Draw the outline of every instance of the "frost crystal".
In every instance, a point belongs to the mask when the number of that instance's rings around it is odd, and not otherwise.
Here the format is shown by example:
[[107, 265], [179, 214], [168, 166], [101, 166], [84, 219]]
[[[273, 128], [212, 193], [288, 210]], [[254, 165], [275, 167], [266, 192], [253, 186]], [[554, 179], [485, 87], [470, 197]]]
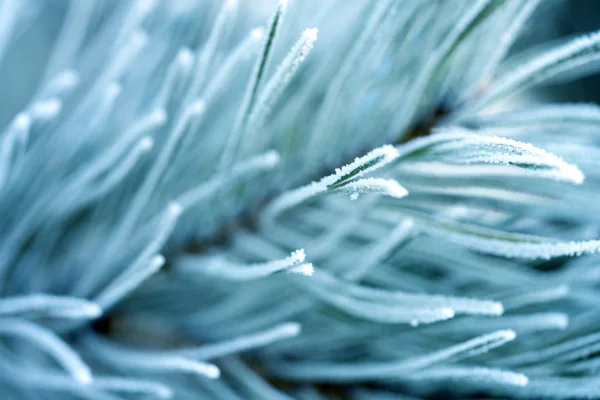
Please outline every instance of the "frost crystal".
[[544, 103], [546, 92], [529, 95], [536, 86], [567, 81], [597, 72], [600, 58], [600, 32], [529, 47], [526, 39], [557, 10], [540, 0], [366, 0], [362, 1], [192, 0], [69, 1], [5, 0], [0, 1], [0, 296], [0, 397], [10, 399], [322, 399], [341, 396], [358, 400], [412, 398], [599, 398], [600, 340], [599, 294], [600, 202], [599, 105]]

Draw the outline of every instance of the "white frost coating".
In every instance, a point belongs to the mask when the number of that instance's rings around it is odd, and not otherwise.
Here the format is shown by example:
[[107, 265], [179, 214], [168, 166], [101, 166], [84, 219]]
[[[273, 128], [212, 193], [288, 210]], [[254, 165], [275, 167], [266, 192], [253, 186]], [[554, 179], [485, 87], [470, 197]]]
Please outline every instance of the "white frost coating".
[[494, 12], [501, 3], [490, 0], [478, 0], [476, 1], [470, 1], [468, 6], [461, 13], [461, 18], [452, 23], [447, 32], [443, 34], [439, 43], [431, 49], [431, 56], [426, 58], [427, 61], [422, 64], [415, 76], [415, 81], [407, 86], [411, 89], [402, 96], [402, 100], [406, 107], [403, 107], [400, 114], [396, 119], [403, 122], [402, 127], [406, 128], [406, 121], [414, 121], [416, 114], [419, 110], [421, 100], [434, 79], [440, 79], [438, 75], [440, 70], [446, 66], [451, 56], [474, 28], [484, 23], [486, 19], [495, 14]]
[[30, 111], [33, 119], [38, 119], [43, 121], [47, 121], [52, 119], [56, 117], [60, 112], [62, 108], [62, 100], [55, 98], [51, 98], [46, 100], [40, 101], [33, 104]]
[[325, 93], [323, 101], [309, 135], [307, 150], [307, 154], [322, 151], [319, 147], [319, 139], [322, 135], [322, 133], [327, 131], [331, 122], [331, 116], [335, 111], [335, 107], [339, 104], [340, 94], [344, 86], [350, 80], [355, 67], [360, 63], [367, 51], [367, 47], [374, 34], [384, 26], [385, 16], [390, 14], [390, 10], [395, 2], [388, 0], [382, 0], [373, 5], [371, 14], [362, 28], [360, 34], [353, 42], [351, 49], [343, 57], [342, 62], [330, 81]]
[[80, 53], [87, 32], [89, 32], [89, 25], [94, 16], [95, 7], [93, 3], [85, 2], [77, 2], [75, 3], [70, 3], [60, 33], [53, 46], [54, 47], [46, 64], [44, 77], [41, 81], [45, 83], [49, 82], [48, 87], [52, 86], [55, 77], [60, 76], [60, 72], [67, 68], [73, 67], [76, 63], [76, 58]]
[[600, 240], [576, 241], [565, 242], [550, 238], [530, 235], [506, 232], [457, 222], [439, 217], [432, 217], [410, 211], [401, 211], [414, 218], [424, 232], [444, 239], [483, 253], [497, 255], [512, 258], [535, 259], [548, 259], [560, 256], [572, 256], [600, 252]]
[[53, 357], [75, 380], [81, 383], [88, 383], [92, 381], [92, 376], [90, 368], [86, 365], [76, 352], [69, 347], [63, 340], [51, 331], [41, 326], [24, 320], [13, 318], [0, 318], [0, 336], [12, 336], [17, 338], [21, 338], [33, 343]]
[[307, 263], [302, 266], [298, 266], [305, 261], [305, 254], [302, 248], [291, 253], [290, 256], [284, 259], [258, 264], [243, 264], [232, 262], [221, 256], [192, 256], [184, 257], [176, 263], [176, 268], [182, 273], [192, 273], [209, 275], [229, 280], [246, 280], [259, 279], [285, 270], [306, 275], [310, 275]]
[[[427, 227], [423, 229], [428, 233], [437, 236], [438, 236], [474, 250], [489, 254], [497, 255], [512, 258], [537, 259], [548, 259], [560, 256], [578, 256], [588, 253], [596, 253], [600, 251], [600, 240], [562, 242], [541, 237], [516, 234], [507, 234], [501, 231], [483, 230], [471, 230], [468, 232], [453, 232], [446, 230], [440, 230], [435, 228]], [[492, 235], [498, 234], [500, 238], [496, 239]]]
[[255, 108], [250, 115], [248, 121], [249, 129], [258, 128], [269, 114], [272, 108], [288, 85], [294, 75], [309, 53], [312, 49], [317, 38], [318, 28], [312, 28], [304, 31], [298, 41], [292, 48], [280, 65], [272, 78], [266, 83], [261, 95], [257, 99]]
[[[131, 163], [135, 164], [135, 160], [143, 153], [148, 151], [153, 144], [153, 139], [149, 136], [143, 136], [139, 139], [140, 135], [160, 127], [166, 122], [167, 115], [163, 109], [157, 109], [150, 112], [146, 115], [140, 118], [128, 129], [123, 134], [109, 149], [96, 159], [84, 166], [65, 184], [65, 188], [60, 195], [48, 200], [43, 199], [52, 203], [57, 208], [62, 207], [72, 196], [72, 192], [79, 191], [83, 188], [92, 184], [100, 175], [107, 174], [117, 176], [113, 170], [115, 165], [119, 164], [119, 160], [124, 157], [133, 160], [120, 162], [122, 168]], [[134, 140], [139, 140], [137, 146], [133, 149], [127, 150], [127, 148], [133, 144]], [[128, 155], [122, 155], [128, 150]]]
[[600, 391], [598, 387], [598, 380], [596, 374], [584, 376], [565, 376], [567, 377], [552, 375], [533, 378], [527, 386], [519, 391], [520, 395], [530, 398], [565, 399], [594, 399], [600, 397]]
[[522, 293], [508, 297], [502, 301], [506, 309], [516, 309], [535, 304], [543, 304], [564, 298], [569, 294], [570, 290], [569, 286], [565, 284], [562, 284], [557, 286], [548, 288], [534, 289], [530, 288]]
[[268, 171], [272, 169], [279, 163], [280, 159], [279, 153], [275, 151], [269, 151], [242, 162], [234, 166], [232, 170], [228, 172], [219, 174], [198, 187], [182, 193], [176, 200], [185, 210], [196, 204], [200, 201], [206, 198], [218, 190], [245, 178], [252, 176], [257, 173], [264, 171]]
[[[82, 386], [41, 351], [12, 337], [3, 339], [0, 360], [0, 393], [19, 398], [30, 393], [28, 369], [56, 373], [56, 379], [36, 380], [47, 396], [95, 398], [168, 396], [176, 398], [296, 397], [305, 386], [320, 396], [317, 370], [307, 385], [280, 388], [248, 366], [249, 375], [229, 367], [230, 358], [246, 366], [236, 355], [217, 360], [227, 378], [217, 382], [191, 375], [216, 376], [215, 366], [164, 350], [227, 340], [229, 352], [242, 344], [228, 340], [245, 336], [244, 347], [252, 349], [251, 367], [284, 361], [308, 361], [373, 363], [411, 360], [440, 349], [433, 367], [502, 366], [497, 358], [529, 350], [536, 351], [596, 329], [597, 277], [588, 278], [594, 257], [565, 262], [567, 272], [524, 267], [520, 261], [485, 257], [442, 239], [421, 237], [419, 227], [401, 226], [403, 208], [441, 211], [449, 200], [430, 196], [438, 184], [443, 194], [515, 200], [505, 188], [533, 189], [557, 200], [550, 207], [524, 208], [484, 201], [454, 207], [440, 214], [492, 227], [566, 238], [595, 238], [598, 216], [585, 211], [594, 205], [598, 171], [590, 168], [590, 184], [561, 191], [561, 185], [541, 179], [523, 179], [530, 166], [485, 165], [493, 155], [506, 153], [504, 163], [519, 154], [507, 145], [451, 144], [414, 153], [414, 158], [447, 174], [449, 167], [466, 171], [462, 179], [405, 175], [405, 171], [375, 171], [381, 160], [348, 167], [318, 194], [343, 194], [338, 198], [324, 197], [293, 209], [265, 228], [254, 229], [268, 200], [311, 180], [323, 165], [342, 166], [336, 161], [386, 142], [400, 143], [421, 120], [455, 114], [462, 98], [451, 96], [448, 110], [442, 95], [471, 87], [486, 63], [515, 11], [534, 0], [476, 0], [459, 8], [448, 2], [383, 0], [347, 6], [344, 1], [323, 2], [314, 10], [292, 1], [293, 25], [281, 26], [280, 33], [251, 30], [264, 5], [241, 4], [239, 19], [228, 18], [221, 35], [211, 33], [211, 21], [221, 6], [228, 10], [235, 1], [181, 0], [187, 5], [173, 5], [169, 0], [135, 1], [107, 11], [99, 2], [75, 1], [70, 5], [94, 9], [79, 49], [57, 71], [76, 67], [81, 79], [76, 91], [47, 93], [43, 86], [22, 102], [33, 128], [20, 165], [11, 157], [12, 172], [1, 195], [0, 281], [5, 294], [62, 293], [90, 299], [114, 282], [126, 296], [161, 257], [152, 258], [164, 250], [173, 256], [174, 267], [190, 239], [199, 244], [201, 255], [218, 254], [246, 270], [250, 263], [297, 258], [279, 275], [253, 282], [228, 280], [202, 274], [193, 282], [171, 270], [144, 281], [136, 292], [109, 312], [117, 317], [106, 339], [122, 339], [123, 350], [153, 350], [150, 358], [117, 351], [111, 365], [83, 342], [97, 327], [85, 317], [75, 321], [49, 320], [44, 310], [31, 313], [56, 330], [102, 373], [117, 372], [124, 377], [149, 377], [145, 380], [106, 380]], [[234, 122], [261, 42], [272, 41], [271, 57], [258, 58], [264, 72], [253, 88], [257, 95], [248, 112], [261, 118], [256, 106], [282, 60], [305, 27], [333, 22], [283, 90], [261, 128], [241, 133], [240, 147], [220, 172], [219, 159]], [[487, 347], [474, 344], [463, 351], [443, 349], [481, 334], [508, 327], [523, 334], [524, 340], [476, 359], [457, 359]], [[412, 329], [432, 314], [501, 315], [502, 303], [477, 297], [521, 294], [529, 288], [531, 296], [512, 301], [529, 307], [499, 318], [461, 318]], [[359, 319], [303, 289], [302, 285], [319, 286], [333, 294], [349, 297], [355, 314], [405, 320], [400, 327]], [[198, 96], [204, 99], [206, 119], [180, 122], [204, 107], [187, 109], [186, 95], [197, 67], [196, 53], [209, 61]], [[249, 335], [293, 318], [304, 323], [302, 336], [254, 349], [269, 334]], [[396, 178], [401, 185], [426, 182], [428, 192], [408, 202], [371, 195], [360, 196], [360, 190], [401, 194], [396, 182], [364, 177]], [[584, 151], [594, 145], [592, 124], [569, 126], [565, 140], [589, 157], [599, 157]], [[35, 120], [31, 105], [54, 98], [62, 100], [63, 108], [50, 124]], [[569, 372], [553, 359], [514, 370], [542, 378]], [[413, 378], [398, 372], [375, 379], [381, 397], [399, 395], [396, 381]], [[320, 266], [351, 287], [323, 286], [309, 261]], [[180, 201], [165, 214], [173, 216], [186, 210], [185, 220], [172, 230], [162, 216], [170, 200]], [[29, 308], [4, 297], [0, 304], [19, 317], [30, 317]], [[566, 293], [562, 290], [542, 292], [538, 289], [565, 282], [574, 290], [557, 304], [543, 304]], [[463, 379], [443, 387], [461, 392], [463, 382], [477, 380], [438, 370], [435, 377]], [[131, 38], [141, 29], [148, 29], [147, 47], [138, 53]], [[122, 96], [110, 105], [110, 82], [122, 84]], [[426, 392], [435, 382], [416, 378], [415, 393]], [[23, 11], [38, 16], [39, 2], [26, 0]], [[567, 325], [566, 315], [573, 315], [572, 329], [564, 332], [542, 332]], [[266, 173], [280, 158], [268, 148], [281, 150], [282, 170]], [[577, 165], [580, 160], [558, 148], [554, 153]], [[19, 31], [40, 20], [27, 17], [18, 20]], [[61, 379], [69, 393], [47, 391]], [[495, 191], [480, 187], [454, 188], [454, 184], [495, 185]], [[257, 395], [255, 381], [272, 390], [265, 396]], [[124, 394], [99, 390], [103, 385], [132, 392]], [[539, 144], [561, 137], [556, 125], [552, 127], [553, 138], [541, 138]], [[13, 360], [23, 381], [11, 380]], [[155, 151], [133, 163], [155, 141]], [[163, 105], [156, 101], [163, 87], [168, 94]], [[533, 129], [511, 133], [534, 138]], [[184, 129], [178, 140], [170, 140], [178, 126]], [[303, 246], [309, 257], [289, 252]], [[118, 189], [107, 196], [96, 196], [112, 186]], [[565, 314], [528, 314], [557, 309]], [[93, 315], [100, 307], [96, 305], [80, 313]], [[486, 382], [501, 382], [502, 372]], [[483, 167], [496, 175], [479, 176]], [[350, 379], [348, 392], [359, 386]], [[86, 198], [85, 208], [73, 206]], [[508, 337], [501, 332], [492, 343]], [[466, 98], [465, 108], [478, 98]], [[171, 68], [174, 85], [167, 85]]]
[[[125, 156], [123, 160], [115, 163], [104, 178], [96, 184], [90, 183], [83, 197], [87, 203], [109, 192], [117, 186], [133, 169], [138, 163], [141, 158], [152, 149], [154, 142], [151, 137], [143, 137]], [[70, 199], [69, 196], [71, 193], [67, 191], [65, 200], [61, 201], [60, 207], [68, 209], [69, 205], [82, 199]]]
[[569, 324], [569, 319], [567, 314], [556, 312], [540, 312], [538, 313], [516, 314], [506, 314], [501, 318], [489, 318], [485, 319], [467, 318], [450, 321], [442, 326], [433, 326], [431, 331], [436, 330], [441, 334], [446, 333], [453, 335], [461, 331], [468, 331], [481, 332], [482, 327], [489, 330], [500, 329], [504, 329], [508, 326], [519, 335], [523, 335], [538, 332], [564, 330]]
[[368, 173], [372, 172], [393, 161], [399, 156], [398, 150], [394, 147], [390, 145], [385, 145], [371, 151], [364, 156], [355, 158], [353, 162], [335, 170], [335, 174], [328, 176], [319, 181], [328, 186], [342, 184], [350, 180], [358, 178]]
[[273, 219], [278, 215], [286, 210], [291, 208], [319, 194], [326, 192], [327, 188], [319, 182], [313, 182], [307, 185], [285, 193], [277, 198], [265, 208], [264, 215], [266, 219]]
[[107, 376], [95, 377], [84, 386], [79, 382], [65, 375], [32, 368], [27, 368], [11, 365], [10, 377], [30, 388], [42, 388], [45, 390], [50, 390], [71, 391], [75, 393], [82, 393], [84, 388], [87, 396], [94, 399], [106, 398], [105, 396], [99, 397], [98, 393], [93, 393], [96, 390], [147, 396], [165, 399], [171, 398], [173, 394], [171, 389], [167, 386], [155, 381], [132, 378], [127, 378]]
[[111, 82], [110, 82], [105, 90], [105, 94], [104, 95], [108, 101], [106, 102], [108, 103], [112, 103], [116, 97], [117, 97], [122, 93], [123, 89], [122, 85], [119, 82], [113, 81]]
[[397, 249], [401, 244], [406, 242], [412, 236], [414, 225], [413, 220], [406, 219], [401, 222], [390, 232], [383, 238], [373, 243], [360, 259], [356, 262], [356, 266], [344, 273], [343, 276], [353, 282], [359, 280], [366, 275], [388, 257], [390, 253]]
[[407, 323], [413, 326], [416, 326], [422, 323], [427, 324], [449, 319], [455, 316], [454, 310], [448, 307], [429, 307], [425, 306], [421, 307], [415, 307], [414, 305], [400, 304], [387, 304], [380, 302], [376, 302], [353, 298], [346, 295], [336, 293], [321, 287], [311, 286], [306, 285], [306, 288], [336, 307], [350, 315], [366, 320], [389, 324], [398, 324]]
[[[56, 76], [57, 77], [50, 82], [56, 85], [56, 90], [60, 92], [74, 88], [79, 82], [79, 76], [77, 72], [78, 71], [70, 70], [65, 70]], [[53, 88], [55, 86], [50, 86]]]
[[[183, 112], [181, 116], [177, 119], [168, 134], [168, 138], [162, 147], [155, 161], [150, 168], [141, 186], [131, 201], [128, 211], [123, 217], [105, 246], [105, 250], [100, 259], [103, 261], [130, 235], [142, 212], [150, 199], [152, 194], [168, 166], [174, 153], [188, 126], [194, 119], [198, 119], [204, 115], [205, 103], [202, 99], [195, 99]], [[91, 285], [87, 281], [85, 285]]]
[[545, 81], [559, 74], [596, 61], [600, 58], [600, 31], [590, 34], [581, 36], [548, 51], [544, 52], [531, 60], [526, 61], [521, 65], [511, 69], [506, 75], [498, 78], [492, 87], [486, 91], [486, 95], [472, 107], [467, 108], [472, 113], [502, 98]]
[[249, 118], [255, 107], [257, 99], [258, 91], [264, 80], [264, 75], [269, 63], [272, 53], [273, 43], [278, 34], [280, 26], [286, 12], [287, 6], [287, 0], [280, 0], [276, 10], [269, 23], [267, 33], [261, 47], [261, 53], [254, 66], [251, 78], [248, 82], [240, 110], [234, 124], [233, 130], [229, 136], [219, 162], [219, 171], [227, 170], [235, 160], [236, 155], [242, 136], [246, 130]]
[[526, 318], [518, 318], [522, 316], [512, 316], [508, 315], [504, 317], [504, 322], [510, 325], [516, 332], [534, 332], [552, 330], [565, 330], [569, 325], [569, 318], [566, 314], [558, 312], [539, 312], [541, 313], [528, 314], [524, 316]]
[[476, 135], [465, 129], [459, 128], [450, 128], [430, 136], [415, 140], [399, 148], [401, 162], [435, 161], [453, 164], [497, 164], [508, 165], [522, 169], [533, 176], [580, 184], [584, 181], [584, 175], [576, 166], [566, 162], [561, 158], [527, 143], [520, 142], [510, 139], [493, 136]]
[[517, 334], [511, 330], [500, 330], [495, 332], [477, 337], [456, 345], [434, 352], [430, 354], [409, 359], [402, 362], [403, 369], [410, 370], [422, 369], [441, 362], [475, 356], [484, 353], [501, 346], [515, 339]]
[[203, 114], [206, 108], [206, 104], [205, 103], [202, 99], [198, 99], [191, 103], [189, 107], [186, 111], [191, 116], [198, 116]]
[[15, 117], [8, 128], [6, 128], [4, 132], [0, 132], [0, 192], [13, 171], [21, 161], [26, 149], [29, 138], [32, 119], [28, 113], [18, 113]]
[[389, 378], [396, 379], [402, 376], [425, 373], [436, 370], [428, 368], [438, 363], [465, 357], [477, 355], [503, 345], [517, 337], [512, 330], [502, 330], [474, 338], [463, 343], [440, 350], [427, 355], [407, 359], [378, 362], [352, 363], [306, 362], [278, 362], [272, 365], [271, 371], [277, 375], [296, 379], [316, 381], [350, 382]]
[[107, 67], [105, 73], [106, 79], [114, 79], [120, 77], [134, 59], [140, 55], [142, 49], [146, 47], [150, 40], [147, 32], [141, 29], [137, 29], [129, 34], [125, 40], [123, 46], [120, 46], [119, 51], [112, 58], [109, 65]]
[[[350, 182], [391, 162], [397, 158], [399, 153], [392, 145], [385, 145], [371, 151], [362, 157], [358, 157], [351, 163], [337, 169], [334, 174], [325, 177], [318, 181], [287, 192], [273, 200], [265, 209], [263, 215], [266, 220], [272, 220], [281, 213], [315, 196], [329, 192], [349, 194], [356, 199], [359, 193], [380, 193], [396, 197], [404, 197], [408, 192], [395, 181], [381, 179], [361, 180], [355, 182], [351, 187]], [[344, 190], [346, 186], [350, 186], [348, 190]]]
[[[167, 207], [160, 219], [156, 224], [156, 230], [150, 240], [130, 265], [119, 277], [114, 279], [99, 296], [108, 291], [116, 290], [116, 293], [110, 295], [111, 301], [115, 301], [126, 294], [126, 291], [131, 290], [136, 287], [146, 278], [158, 270], [164, 262], [164, 257], [158, 253], [174, 229], [183, 210], [181, 205], [176, 202], [171, 202]], [[103, 271], [95, 271], [95, 274], [88, 274], [82, 284], [78, 288], [80, 293], [86, 293], [92, 289], [94, 280], [101, 279]], [[107, 307], [103, 303], [102, 307]]]
[[185, 98], [184, 103], [197, 96], [200, 91], [204, 86], [209, 76], [211, 63], [214, 62], [218, 48], [221, 42], [227, 39], [228, 27], [235, 23], [234, 19], [238, 3], [235, 1], [228, 0], [221, 8], [211, 29], [208, 37], [202, 46], [199, 47], [196, 51], [194, 70], [190, 80]]
[[573, 124], [600, 125], [600, 108], [597, 104], [576, 103], [570, 104], [556, 104], [542, 105], [521, 110], [517, 110], [495, 114], [475, 117], [473, 121], [479, 125], [497, 127], [502, 127], [537, 126], [549, 124]]
[[88, 300], [74, 297], [49, 295], [45, 294], [32, 294], [23, 296], [14, 296], [0, 299], [0, 316], [6, 315], [23, 314], [40, 314], [52, 317], [67, 318], [98, 318], [102, 313], [101, 308], [95, 303]]
[[504, 310], [502, 303], [494, 301], [460, 297], [420, 294], [374, 288], [343, 281], [337, 279], [323, 271], [315, 275], [316, 282], [330, 288], [331, 292], [341, 293], [374, 303], [380, 303], [390, 305], [402, 305], [406, 307], [423, 308], [440, 308], [444, 307], [451, 308], [454, 312], [459, 313], [478, 315], [502, 315]]
[[168, 100], [173, 93], [177, 85], [176, 84], [178, 80], [184, 81], [189, 78], [190, 73], [194, 63], [194, 56], [192, 51], [186, 47], [179, 48], [179, 50], [175, 58], [171, 63], [162, 84], [155, 97], [154, 104], [155, 102], [155, 108], [164, 108]]
[[290, 268], [289, 272], [298, 274], [306, 276], [312, 276], [314, 272], [314, 268], [312, 264], [313, 263], [305, 263], [296, 267]]
[[13, 122], [13, 129], [17, 131], [28, 130], [30, 130], [29, 129], [31, 125], [31, 117], [26, 113], [18, 113]]
[[142, 282], [155, 273], [165, 264], [165, 258], [161, 255], [156, 255], [142, 266], [134, 264], [131, 269], [126, 270], [122, 275], [112, 281], [94, 300], [96, 303], [100, 304], [103, 309], [107, 309], [111, 307], [122, 298], [139, 286]]
[[231, 340], [215, 343], [211, 343], [193, 348], [188, 348], [171, 351], [170, 354], [178, 354], [200, 360], [205, 360], [212, 359], [267, 345], [277, 341], [298, 336], [301, 331], [301, 324], [294, 322], [288, 322], [277, 325], [270, 329], [263, 331], [238, 337]]
[[490, 368], [476, 367], [438, 367], [428, 370], [420, 371], [411, 375], [411, 377], [421, 380], [459, 380], [463, 383], [470, 383], [484, 386], [503, 385], [507, 385], [521, 387], [525, 386], [530, 382], [526, 375], [519, 373]]
[[178, 52], [175, 59], [176, 65], [184, 71], [189, 71], [192, 66], [193, 66], [194, 58], [193, 52], [187, 47], [182, 47]]
[[207, 83], [204, 96], [208, 103], [222, 91], [227, 88], [227, 84], [241, 67], [257, 50], [264, 36], [265, 32], [264, 28], [260, 27], [252, 30], [245, 40], [235, 48], [225, 60], [215, 75], [210, 77], [210, 81]]
[[87, 335], [82, 341], [87, 350], [97, 357], [120, 368], [130, 369], [142, 371], [148, 371], [163, 372], [169, 370], [200, 375], [212, 379], [216, 379], [220, 377], [220, 370], [216, 365], [194, 360], [180, 356], [174, 355], [164, 354], [158, 351], [148, 351], [131, 349], [109, 341], [94, 335]]
[[80, 81], [79, 75], [76, 71], [68, 69], [70, 70], [65, 70], [49, 81], [47, 87], [43, 89], [43, 93], [42, 97], [46, 98], [49, 97], [56, 97], [61, 96], [68, 92], [72, 90], [79, 85]]
[[250, 33], [251, 38], [255, 40], [261, 40], [263, 37], [265, 32], [264, 28], [260, 27], [256, 28], [254, 28]]
[[478, 315], [487, 315], [498, 316], [503, 314], [504, 310], [503, 304], [499, 302], [472, 298], [466, 298], [447, 296], [404, 293], [400, 292], [387, 292], [380, 290], [369, 289], [364, 287], [357, 286], [351, 288], [350, 292], [360, 296], [367, 296], [383, 300], [401, 302], [407, 304], [414, 304], [415, 306], [436, 307], [447, 307], [452, 308], [455, 312], [460, 313]]
[[106, 377], [94, 379], [93, 386], [98, 389], [113, 392], [141, 395], [148, 395], [164, 399], [168, 399], [173, 397], [173, 392], [169, 387], [155, 381], [130, 378]]
[[[291, 400], [300, 398], [295, 395], [291, 396], [280, 389], [272, 386], [264, 379], [263, 375], [254, 368], [251, 367], [250, 363], [243, 361], [238, 357], [229, 357], [221, 361], [221, 363], [230, 376], [234, 377], [235, 381], [244, 387], [244, 394], [242, 398], [269, 400]], [[302, 400], [312, 400], [309, 398], [301, 397]]]
[[[555, 200], [546, 197], [510, 190], [501, 189], [493, 187], [465, 186], [450, 186], [446, 187], [440, 186], [433, 186], [411, 185], [411, 192], [430, 195], [453, 196], [457, 196], [470, 198], [475, 198], [499, 200], [509, 202], [532, 204], [552, 204]], [[478, 173], [473, 173], [472, 176], [478, 176]]]
[[357, 196], [361, 194], [379, 194], [397, 198], [402, 198], [408, 195], [408, 191], [397, 182], [395, 180], [378, 178], [365, 178], [345, 184], [345, 185], [330, 190], [331, 193], [342, 193], [351, 195], [351, 200], [356, 200]]

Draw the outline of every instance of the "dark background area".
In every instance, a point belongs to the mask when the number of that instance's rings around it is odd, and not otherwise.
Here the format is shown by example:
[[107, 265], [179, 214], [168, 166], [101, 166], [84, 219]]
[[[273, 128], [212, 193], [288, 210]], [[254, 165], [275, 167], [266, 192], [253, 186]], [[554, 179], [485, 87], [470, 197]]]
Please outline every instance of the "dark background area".
[[[564, 39], [600, 30], [600, 0], [541, 0], [539, 7], [531, 21], [524, 35], [515, 46], [515, 50], [535, 44], [556, 40]], [[600, 74], [595, 74], [564, 84], [550, 86], [539, 89], [540, 93], [549, 97], [554, 101], [567, 102], [600, 102]], [[600, 62], [597, 69], [600, 73]]]

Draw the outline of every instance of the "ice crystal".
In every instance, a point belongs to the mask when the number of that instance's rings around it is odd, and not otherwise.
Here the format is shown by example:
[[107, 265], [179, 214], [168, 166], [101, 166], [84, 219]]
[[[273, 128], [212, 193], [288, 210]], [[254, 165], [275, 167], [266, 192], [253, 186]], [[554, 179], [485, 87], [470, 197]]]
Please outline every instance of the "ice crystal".
[[376, 399], [426, 397], [600, 398], [598, 286], [600, 154], [596, 132], [600, 126], [600, 109], [595, 104], [548, 104], [539, 99], [525, 102], [518, 96], [540, 85], [573, 80], [596, 71], [600, 57], [600, 32], [518, 51], [511, 48], [520, 34], [545, 21], [535, 13], [540, 0], [364, 0], [360, 1], [142, 0], [0, 1], [0, 101], [0, 397], [11, 399], [116, 399], [120, 398], [233, 399]]

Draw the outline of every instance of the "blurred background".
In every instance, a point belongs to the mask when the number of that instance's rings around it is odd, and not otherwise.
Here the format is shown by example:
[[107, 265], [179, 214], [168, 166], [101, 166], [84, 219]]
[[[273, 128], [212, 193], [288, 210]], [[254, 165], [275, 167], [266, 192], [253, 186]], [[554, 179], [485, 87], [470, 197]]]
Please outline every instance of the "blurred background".
[[[11, 47], [0, 41], [0, 89], [11, 96], [0, 96], [0, 127], [5, 126], [13, 115], [21, 109], [34, 91], [43, 71], [44, 64], [52, 48], [52, 44], [58, 34], [68, 3], [63, 0], [15, 0], [27, 4], [20, 8], [25, 15], [27, 22], [15, 28]], [[594, 31], [600, 29], [600, 0], [543, 0], [530, 23], [530, 29], [526, 30], [519, 41], [513, 48], [513, 53], [518, 53], [522, 48], [550, 40], [562, 41], [581, 33]], [[537, 94], [555, 101], [575, 101], [596, 102], [600, 101], [600, 76], [595, 75], [564, 84], [555, 84], [538, 90]], [[273, 0], [252, 0], [246, 4], [247, 12], [257, 13], [255, 17], [264, 19], [272, 10]], [[105, 7], [108, 13], [113, 2], [119, 0], [105, 0]], [[220, 0], [213, 0], [215, 13], [219, 6]], [[11, 21], [0, 21], [0, 31], [5, 25]], [[184, 4], [175, 0], [172, 5]], [[351, 2], [362, 0], [347, 0]]]

